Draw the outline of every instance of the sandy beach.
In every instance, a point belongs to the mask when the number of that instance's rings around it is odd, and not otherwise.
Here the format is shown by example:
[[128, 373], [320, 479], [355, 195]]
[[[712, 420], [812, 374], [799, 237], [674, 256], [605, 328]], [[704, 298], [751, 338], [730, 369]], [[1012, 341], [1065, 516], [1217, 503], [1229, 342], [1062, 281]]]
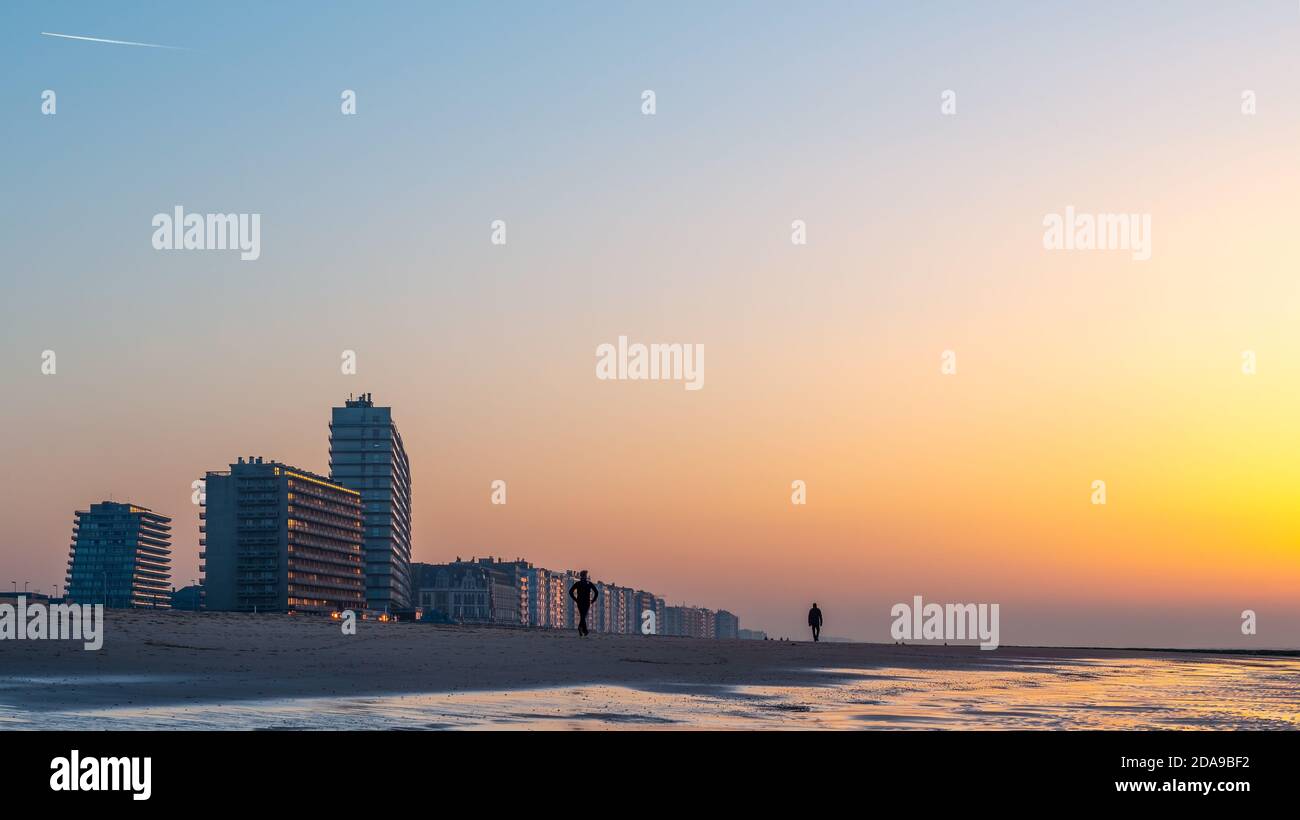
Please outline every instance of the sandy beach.
[[[832, 669], [863, 670], [886, 667], [959, 668], [1080, 657], [1078, 650], [1005, 648], [989, 653], [974, 647], [903, 646], [825, 642], [723, 641], [654, 636], [595, 634], [583, 639], [571, 631], [359, 622], [356, 635], [343, 635], [338, 622], [303, 616], [109, 610], [102, 649], [86, 652], [78, 641], [0, 641], [0, 663], [7, 678], [32, 678], [35, 684], [10, 690], [7, 697], [35, 709], [213, 700], [505, 689], [594, 683], [617, 684], [798, 685], [834, 682]], [[1129, 656], [1135, 653], [1088, 650], [1085, 656]]]
[[[1148, 708], [1215, 722], [1216, 706], [1235, 696], [1250, 698], [1244, 682], [1265, 674], [1282, 681], [1278, 716], [1266, 725], [1286, 725], [1294, 711], [1296, 659], [1122, 650], [1004, 647], [992, 652], [963, 647], [760, 641], [719, 641], [634, 635], [594, 635], [585, 639], [561, 631], [360, 622], [355, 635], [343, 635], [338, 623], [318, 618], [218, 613], [109, 611], [102, 650], [85, 652], [77, 641], [0, 641], [0, 709], [40, 727], [39, 714], [149, 709], [163, 718], [181, 709], [321, 699], [326, 705], [350, 698], [424, 695], [444, 697], [444, 705], [474, 693], [571, 692], [550, 698], [605, 703], [608, 714], [636, 711], [648, 723], [662, 713], [699, 711], [688, 723], [706, 723], [709, 712], [679, 699], [694, 694], [757, 702], [781, 693], [786, 704], [758, 714], [769, 720], [783, 708], [791, 715], [830, 714], [845, 702], [875, 709], [872, 719], [887, 718], [912, 726], [927, 719], [923, 712], [961, 693], [981, 692], [962, 701], [979, 723], [981, 710], [1002, 721], [1009, 704], [1017, 709], [1032, 704], [1053, 715], [1071, 702], [1073, 711], [1101, 711], [1132, 697], [1140, 708], [1143, 689], [1156, 690], [1158, 676], [1177, 668], [1181, 680], [1189, 670], [1228, 692], [1188, 703], [1148, 704]], [[680, 700], [647, 700], [641, 693], [667, 693]], [[461, 712], [490, 711], [495, 707], [485, 702]], [[615, 709], [614, 703], [635, 701], [635, 708]], [[1248, 701], [1236, 713], [1259, 711]], [[1165, 700], [1186, 700], [1181, 691]], [[1072, 688], [1052, 694], [1056, 684]]]

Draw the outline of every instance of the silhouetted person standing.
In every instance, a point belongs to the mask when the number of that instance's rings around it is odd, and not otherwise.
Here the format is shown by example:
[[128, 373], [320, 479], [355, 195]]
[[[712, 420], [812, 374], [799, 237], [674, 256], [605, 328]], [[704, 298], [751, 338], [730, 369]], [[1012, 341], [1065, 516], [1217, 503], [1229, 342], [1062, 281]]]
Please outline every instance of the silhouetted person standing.
[[823, 622], [823, 618], [822, 613], [815, 601], [808, 613], [808, 623], [812, 630], [813, 638], [815, 642], [819, 641], [820, 630]]
[[590, 605], [599, 597], [599, 591], [595, 584], [589, 582], [587, 570], [582, 570], [578, 581], [573, 584], [569, 591], [569, 595], [576, 603], [579, 614], [578, 632], [580, 636], [588, 636], [587, 616]]

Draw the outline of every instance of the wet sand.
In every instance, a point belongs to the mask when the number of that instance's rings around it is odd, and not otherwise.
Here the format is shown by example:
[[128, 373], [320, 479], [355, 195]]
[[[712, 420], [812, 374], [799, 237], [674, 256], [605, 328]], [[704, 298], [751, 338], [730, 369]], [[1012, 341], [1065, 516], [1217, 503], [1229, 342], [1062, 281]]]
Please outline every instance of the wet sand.
[[1048, 672], [1074, 659], [1107, 662], [1124, 660], [1213, 663], [1218, 655], [1128, 650], [1005, 647], [992, 651], [961, 647], [760, 641], [717, 641], [641, 635], [594, 635], [583, 639], [568, 631], [359, 622], [356, 635], [343, 635], [338, 622], [319, 618], [217, 613], [109, 611], [102, 650], [85, 652], [79, 642], [0, 641], [0, 705], [11, 711], [114, 709], [313, 698], [480, 692], [596, 685], [691, 693], [717, 692], [720, 687], [803, 687], [846, 684], [876, 671], [893, 679], [901, 672], [987, 673], [992, 679], [1040, 669]]

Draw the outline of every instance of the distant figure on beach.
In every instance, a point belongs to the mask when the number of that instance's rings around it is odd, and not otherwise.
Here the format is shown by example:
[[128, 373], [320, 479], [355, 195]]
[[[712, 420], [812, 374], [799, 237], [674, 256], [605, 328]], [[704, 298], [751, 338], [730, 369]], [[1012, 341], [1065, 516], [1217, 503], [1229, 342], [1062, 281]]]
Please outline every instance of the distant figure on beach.
[[587, 616], [590, 605], [599, 597], [599, 589], [588, 580], [588, 571], [582, 570], [578, 581], [573, 584], [569, 591], [569, 595], [576, 603], [579, 614], [578, 632], [580, 636], [588, 636]]
[[808, 613], [808, 623], [812, 630], [814, 642], [818, 642], [823, 619], [822, 613], [815, 601]]

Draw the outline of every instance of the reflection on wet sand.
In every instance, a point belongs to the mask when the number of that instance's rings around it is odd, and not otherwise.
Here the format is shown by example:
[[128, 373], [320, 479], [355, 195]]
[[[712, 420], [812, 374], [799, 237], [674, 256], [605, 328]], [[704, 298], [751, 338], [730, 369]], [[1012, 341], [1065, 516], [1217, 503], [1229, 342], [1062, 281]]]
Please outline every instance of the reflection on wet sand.
[[10, 704], [0, 706], [0, 729], [881, 729], [1117, 729], [1300, 728], [1300, 662], [1289, 659], [1243, 658], [1194, 659], [1050, 660], [958, 670], [908, 669], [826, 670], [828, 685], [733, 687], [663, 683], [636, 688], [602, 685], [479, 692], [430, 693], [370, 697], [304, 698], [83, 710], [27, 711]]

